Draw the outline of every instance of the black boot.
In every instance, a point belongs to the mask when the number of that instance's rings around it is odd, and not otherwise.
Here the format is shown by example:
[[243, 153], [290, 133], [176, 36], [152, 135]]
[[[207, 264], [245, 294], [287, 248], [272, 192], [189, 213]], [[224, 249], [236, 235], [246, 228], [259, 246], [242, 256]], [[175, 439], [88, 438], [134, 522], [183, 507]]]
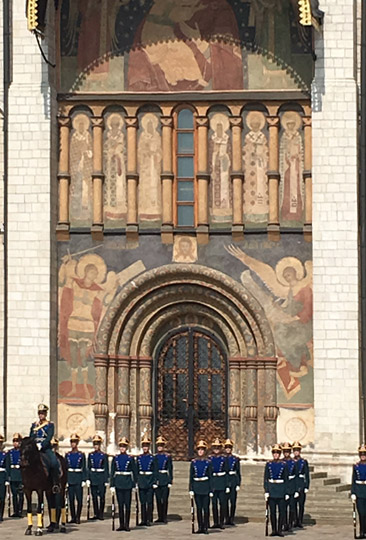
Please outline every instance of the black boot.
[[24, 499], [24, 494], [22, 489], [19, 493], [18, 504], [18, 517], [21, 518], [22, 518], [23, 509]]
[[3, 521], [3, 517], [5, 505], [5, 500], [0, 500], [0, 522], [2, 522]]
[[125, 521], [124, 530], [128, 532], [130, 532], [130, 525], [129, 527], [130, 519], [130, 508], [126, 508]]
[[224, 507], [220, 506], [220, 518], [219, 525], [220, 529], [224, 529], [225, 511]]
[[97, 520], [98, 518], [99, 513], [98, 504], [98, 499], [97, 497], [93, 497], [92, 499], [94, 515], [89, 519], [92, 520]]
[[82, 508], [81, 504], [80, 506], [78, 505], [76, 520], [76, 524], [80, 524], [81, 522], [81, 516]]
[[143, 505], [141, 502], [141, 523], [140, 521], [139, 526], [145, 526], [147, 525], [146, 520], [146, 506], [145, 502]]
[[153, 507], [150, 503], [150, 505], [147, 505], [147, 516], [146, 520], [147, 522], [147, 526], [150, 526], [152, 524], [153, 514]]
[[164, 502], [163, 500], [162, 507], [162, 513], [163, 523], [168, 523], [168, 496]]
[[100, 502], [100, 504], [98, 516], [98, 519], [103, 521], [104, 519], [104, 515], [105, 501], [104, 497], [103, 500], [101, 497]]
[[121, 506], [119, 508], [119, 521], [120, 525], [117, 531], [124, 531], [125, 529], [124, 512], [124, 508], [125, 507]]
[[219, 521], [218, 510], [217, 506], [213, 506], [212, 510], [213, 514], [213, 518], [214, 522], [211, 528], [219, 528]]
[[209, 520], [209, 514], [208, 512], [204, 512], [203, 523], [203, 532], [204, 534], [208, 534]]
[[55, 494], [59, 494], [61, 490], [59, 474], [58, 466], [57, 468], [52, 468], [50, 471], [50, 477], [52, 484], [52, 493]]

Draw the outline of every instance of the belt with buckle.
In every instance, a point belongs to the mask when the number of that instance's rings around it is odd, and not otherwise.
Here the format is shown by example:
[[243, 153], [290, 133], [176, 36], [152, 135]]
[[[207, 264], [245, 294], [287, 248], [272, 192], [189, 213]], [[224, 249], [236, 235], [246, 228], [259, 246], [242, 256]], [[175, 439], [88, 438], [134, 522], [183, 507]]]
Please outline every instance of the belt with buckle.
[[290, 480], [291, 480], [295, 479], [295, 475], [291, 475], [287, 478]]
[[151, 471], [139, 471], [139, 474], [142, 475], [151, 475], [154, 473]]
[[119, 475], [130, 476], [133, 474], [132, 471], [126, 472], [128, 471], [117, 471], [116, 470], [115, 475]]
[[357, 483], [355, 484], [366, 485], [366, 481], [356, 480], [355, 482]]
[[236, 475], [237, 474], [236, 471], [229, 471], [229, 475]]
[[301, 474], [297, 475], [299, 476], [299, 478], [305, 479], [305, 475]]
[[206, 476], [202, 477], [196, 478], [193, 478], [194, 481], [207, 481], [209, 478]]
[[158, 472], [162, 474], [168, 474], [168, 470], [159, 470]]
[[224, 476], [226, 475], [226, 472], [219, 472], [217, 473], [213, 473], [213, 476], [221, 476], [219, 477]]
[[105, 469], [103, 468], [91, 468], [91, 470], [90, 468], [91, 472], [105, 472]]
[[10, 468], [15, 469], [19, 469], [20, 467], [20, 465], [11, 465]]
[[280, 484], [284, 483], [284, 480], [282, 479], [269, 479], [269, 483]]
[[80, 468], [68, 468], [68, 472], [82, 472], [82, 469]]
[[4, 468], [0, 468], [0, 472], [4, 472], [7, 470]]

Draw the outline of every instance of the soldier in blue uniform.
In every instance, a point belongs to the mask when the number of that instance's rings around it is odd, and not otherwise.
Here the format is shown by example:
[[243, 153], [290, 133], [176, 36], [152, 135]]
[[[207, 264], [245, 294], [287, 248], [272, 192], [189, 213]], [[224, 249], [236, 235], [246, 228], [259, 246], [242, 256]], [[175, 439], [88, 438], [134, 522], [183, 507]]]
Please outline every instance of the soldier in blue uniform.
[[150, 452], [151, 440], [145, 435], [141, 442], [142, 449], [143, 453], [137, 457], [138, 486], [141, 509], [141, 521], [139, 526], [150, 526], [153, 518], [153, 489], [157, 487], [156, 482], [156, 463], [154, 457]]
[[[288, 470], [286, 462], [280, 460], [281, 452], [281, 446], [275, 443], [272, 447], [273, 460], [267, 462], [265, 467], [264, 476], [264, 480], [265, 500], [269, 502], [272, 532], [270, 536], [278, 536], [283, 537], [282, 527], [285, 521], [286, 502], [289, 498], [287, 491], [288, 474]], [[278, 508], [278, 520], [277, 517], [277, 506]]]
[[3, 522], [4, 506], [5, 508], [6, 490], [7, 479], [6, 472], [6, 463], [5, 465], [6, 457], [6, 453], [3, 448], [5, 439], [3, 435], [0, 435], [0, 522]]
[[12, 495], [13, 511], [12, 518], [22, 518], [23, 503], [24, 497], [20, 464], [21, 455], [20, 454], [20, 445], [22, 437], [18, 432], [13, 435], [13, 448], [8, 451], [5, 462], [6, 472], [7, 478], [10, 483], [10, 487]]
[[353, 467], [351, 493], [351, 500], [356, 503], [359, 519], [360, 535], [356, 538], [362, 539], [366, 539], [366, 445], [362, 444], [358, 450], [360, 459]]
[[155, 457], [156, 483], [157, 487], [155, 492], [158, 514], [158, 518], [155, 523], [167, 523], [167, 514], [169, 493], [173, 480], [173, 465], [171, 456], [164, 450], [167, 443], [164, 437], [158, 437], [156, 441], [157, 453]]
[[34, 439], [37, 445], [39, 451], [41, 451], [46, 457], [45, 464], [48, 469], [53, 486], [53, 493], [59, 493], [60, 489], [59, 480], [60, 471], [59, 468], [59, 464], [55, 454], [52, 450], [51, 441], [54, 435], [54, 424], [47, 419], [48, 407], [44, 404], [40, 404], [38, 407], [38, 414], [39, 420], [33, 423], [30, 430], [30, 437]]
[[229, 487], [230, 491], [227, 497], [226, 510], [226, 525], [234, 526], [235, 512], [236, 510], [237, 494], [240, 489], [241, 481], [241, 477], [240, 458], [236, 456], [232, 453], [234, 444], [231, 439], [227, 439], [224, 444], [224, 446], [228, 467], [228, 479]]
[[296, 462], [296, 490], [300, 496], [295, 499], [295, 506], [296, 518], [295, 527], [303, 528], [303, 521], [306, 497], [307, 492], [308, 493], [310, 485], [310, 479], [309, 466], [307, 461], [301, 457], [301, 452], [302, 446], [300, 442], [294, 442], [292, 446], [293, 449], [294, 459]]
[[94, 520], [98, 519], [103, 521], [104, 517], [105, 495], [109, 480], [109, 468], [108, 455], [101, 451], [102, 439], [99, 435], [95, 435], [93, 438], [94, 451], [88, 455], [88, 478], [87, 483], [88, 487], [91, 486], [91, 492], [93, 504], [94, 516], [90, 519]]
[[289, 495], [289, 499], [286, 502], [286, 511], [284, 527], [283, 527], [285, 531], [291, 531], [293, 527], [295, 522], [296, 499], [300, 496], [296, 489], [296, 468], [297, 470], [296, 462], [291, 456], [292, 447], [291, 443], [285, 443], [282, 447], [283, 454], [283, 458], [287, 465], [288, 469], [288, 487], [287, 494]]
[[210, 498], [213, 498], [212, 472], [212, 465], [211, 460], [206, 457], [207, 447], [207, 443], [201, 439], [197, 445], [197, 458], [192, 460], [190, 468], [189, 493], [192, 499], [194, 496], [197, 512], [198, 529], [197, 534], [208, 534], [209, 518], [209, 502]]
[[[86, 461], [84, 453], [78, 450], [78, 445], [80, 438], [78, 434], [75, 433], [70, 436], [71, 450], [65, 456], [67, 463], [68, 476], [67, 480], [68, 484], [68, 489], [69, 505], [71, 517], [70, 523], [80, 524], [83, 501], [83, 488], [86, 484], [87, 475], [86, 468]], [[77, 502], [77, 511], [75, 511], [75, 498]]]
[[214, 522], [212, 528], [224, 529], [224, 524], [226, 517], [226, 508], [227, 496], [230, 492], [228, 473], [228, 462], [226, 458], [222, 453], [222, 443], [217, 437], [212, 444], [212, 449], [213, 453], [210, 457], [212, 465], [212, 474], [213, 478], [212, 480], [213, 490], [212, 509]]
[[129, 446], [129, 440], [124, 437], [119, 440], [120, 453], [113, 458], [111, 469], [111, 476], [110, 487], [111, 493], [117, 493], [117, 497], [119, 512], [119, 519], [120, 525], [117, 531], [130, 531], [130, 517], [131, 507], [132, 489], [135, 489], [137, 482], [137, 474], [136, 463], [133, 457], [126, 452]]

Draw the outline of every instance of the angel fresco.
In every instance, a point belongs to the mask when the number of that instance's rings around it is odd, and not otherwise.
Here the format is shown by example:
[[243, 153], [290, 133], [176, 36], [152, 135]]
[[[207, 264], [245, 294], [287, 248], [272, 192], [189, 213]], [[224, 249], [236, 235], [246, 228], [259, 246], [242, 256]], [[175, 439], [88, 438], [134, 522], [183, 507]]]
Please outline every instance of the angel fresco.
[[[241, 279], [244, 286], [249, 289], [262, 305], [271, 324], [274, 336], [279, 359], [278, 370], [278, 379], [286, 396], [289, 400], [301, 390], [301, 378], [307, 376], [312, 362], [313, 310], [312, 285], [312, 261], [308, 260], [304, 264], [298, 259], [294, 257], [281, 258], [274, 269], [269, 265], [250, 256], [233, 244], [226, 248], [228, 252], [239, 260], [262, 281], [267, 290], [257, 284], [248, 271], [242, 272]], [[309, 404], [312, 398], [309, 394]]]

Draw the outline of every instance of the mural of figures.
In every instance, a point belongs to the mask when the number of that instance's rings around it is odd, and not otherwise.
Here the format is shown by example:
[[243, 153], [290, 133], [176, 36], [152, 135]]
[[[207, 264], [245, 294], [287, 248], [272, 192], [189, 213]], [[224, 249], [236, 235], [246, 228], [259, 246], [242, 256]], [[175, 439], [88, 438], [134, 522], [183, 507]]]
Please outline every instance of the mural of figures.
[[92, 159], [93, 155], [92, 150], [92, 138], [90, 130], [90, 119], [85, 113], [79, 113], [72, 119], [72, 132], [70, 144], [70, 170], [71, 174], [70, 197], [70, 220], [71, 226], [90, 226], [92, 219], [92, 178], [93, 164]]
[[[232, 245], [226, 248], [228, 252], [243, 263], [249, 270], [242, 272], [241, 279], [243, 285], [250, 290], [263, 306], [272, 326], [279, 359], [278, 370], [278, 379], [282, 389], [288, 401], [310, 405], [313, 401], [312, 348], [312, 331], [313, 312], [312, 289], [312, 261], [307, 261], [303, 264], [297, 257], [285, 257], [279, 260], [275, 268], [255, 258], [250, 256], [238, 247]], [[251, 272], [262, 281], [265, 288], [259, 286], [257, 280], [252, 277]]]
[[139, 191], [139, 217], [141, 221], [156, 221], [160, 219], [161, 215], [161, 169], [162, 153], [161, 136], [159, 128], [159, 116], [153, 113], [144, 113], [140, 120], [140, 132], [138, 142]]
[[[135, 37], [135, 47], [129, 55], [128, 91], [165, 91], [243, 89], [243, 61], [240, 47], [233, 42], [239, 38], [238, 25], [231, 7], [226, 0], [188, 0], [184, 4], [167, 0], [156, 0]], [[208, 41], [216, 37], [229, 38], [225, 41]]]
[[228, 116], [222, 113], [215, 113], [210, 119], [210, 151], [211, 193], [211, 216], [213, 221], [226, 222], [231, 219], [232, 209], [232, 192], [230, 176], [230, 167], [231, 163], [230, 154], [231, 149], [230, 138], [230, 128]]
[[243, 151], [243, 166], [245, 175], [244, 184], [244, 222], [262, 223], [267, 221], [269, 200], [268, 195], [268, 180], [267, 176], [269, 155], [267, 137], [263, 132], [266, 122], [264, 114], [258, 111], [250, 111], [247, 115], [245, 121], [249, 131], [245, 136]]
[[281, 122], [283, 131], [280, 143], [280, 171], [281, 175], [280, 192], [280, 208], [281, 224], [286, 225], [295, 225], [302, 224], [303, 217], [304, 201], [303, 166], [303, 140], [300, 131], [302, 124], [302, 120], [299, 113], [292, 111], [287, 111], [282, 115]]
[[195, 237], [188, 236], [184, 235], [177, 235], [174, 237], [173, 258], [173, 262], [184, 263], [191, 263], [196, 262], [198, 257], [197, 252], [197, 242]]
[[111, 228], [125, 225], [127, 210], [126, 164], [126, 141], [124, 127], [124, 119], [122, 115], [118, 113], [110, 113], [106, 119], [106, 128], [104, 134], [104, 172], [105, 176], [104, 189], [104, 214], [106, 227]]

